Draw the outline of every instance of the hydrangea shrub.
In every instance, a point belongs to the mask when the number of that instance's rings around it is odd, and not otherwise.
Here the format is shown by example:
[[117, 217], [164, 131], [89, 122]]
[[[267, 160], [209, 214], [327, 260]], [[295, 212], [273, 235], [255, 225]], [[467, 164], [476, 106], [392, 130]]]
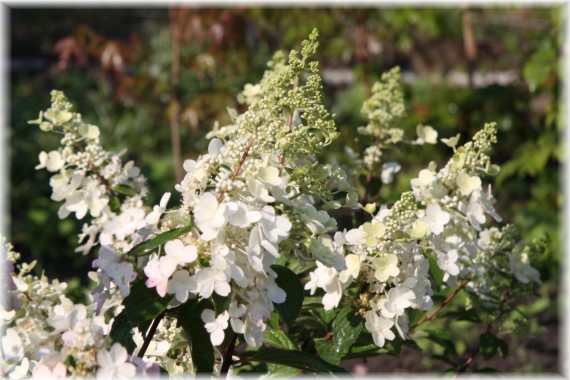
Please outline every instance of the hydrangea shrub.
[[[73, 217], [85, 221], [78, 242], [77, 254], [94, 254], [90, 305], [74, 304], [63, 294], [67, 284], [32, 275], [33, 264], [15, 264], [20, 256], [4, 241], [1, 255], [6, 264], [7, 297], [2, 307], [2, 374], [11, 378], [56, 376], [94, 376], [98, 378], [195, 374], [264, 372], [284, 376], [306, 373], [344, 372], [341, 359], [398, 353], [403, 344], [413, 347], [416, 328], [429, 321], [462, 290], [467, 296], [462, 315], [487, 326], [479, 342], [484, 355], [506, 352], [506, 342], [496, 336], [515, 296], [529, 294], [540, 280], [531, 258], [545, 248], [545, 241], [521, 242], [513, 225], [501, 225], [491, 188], [484, 180], [500, 171], [489, 157], [498, 132], [495, 123], [487, 124], [462, 146], [460, 135], [440, 140], [450, 148], [451, 158], [441, 167], [432, 161], [411, 180], [410, 188], [393, 203], [368, 202], [368, 189], [374, 176], [388, 185], [402, 168], [399, 163], [386, 160], [391, 148], [405, 149], [438, 142], [438, 132], [430, 126], [419, 125], [412, 139], [397, 124], [406, 115], [397, 67], [382, 76], [361, 108], [369, 122], [357, 131], [372, 143], [360, 156], [352, 151], [352, 163], [343, 166], [319, 161], [318, 156], [338, 136], [333, 117], [323, 105], [323, 88], [315, 55], [318, 44], [315, 30], [297, 51], [275, 53], [258, 85], [247, 84], [237, 99], [248, 106], [244, 114], [230, 109], [231, 124], [212, 129], [207, 153], [184, 162], [185, 178], [172, 189], [180, 194], [180, 204], [172, 204], [170, 192], [164, 194], [158, 205], [148, 205], [146, 180], [132, 161], [124, 163], [120, 153], [108, 152], [99, 144], [100, 128], [84, 121], [61, 91], [52, 91], [52, 105], [33, 122], [43, 131], [62, 135], [60, 148], [40, 154], [37, 169], [51, 172], [52, 200], [60, 203], [59, 218]], [[340, 209], [353, 215], [353, 227], [340, 230], [332, 211]], [[366, 193], [360, 194], [352, 172], [367, 172]], [[462, 363], [448, 356], [453, 369], [461, 371]]]

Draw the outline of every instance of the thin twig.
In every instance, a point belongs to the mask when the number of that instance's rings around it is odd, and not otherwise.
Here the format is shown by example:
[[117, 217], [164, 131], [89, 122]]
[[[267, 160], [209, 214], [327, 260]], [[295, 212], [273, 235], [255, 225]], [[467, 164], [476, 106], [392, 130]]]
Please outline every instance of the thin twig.
[[441, 311], [445, 305], [452, 301], [461, 290], [464, 289], [468, 282], [469, 281], [464, 281], [445, 299], [441, 305], [440, 305], [428, 315], [424, 317], [419, 321], [415, 323], [410, 326], [410, 330], [415, 328], [429, 320], [433, 319], [435, 315]]
[[223, 359], [222, 366], [220, 371], [220, 375], [225, 375], [227, 374], [232, 363], [232, 358], [235, 348], [237, 341], [238, 334], [233, 333], [231, 342], [230, 343], [224, 354]]
[[236, 178], [240, 171], [242, 166], [244, 163], [254, 142], [254, 138], [252, 136], [249, 140], [247, 145], [241, 157], [239, 162], [232, 175], [232, 182]]
[[165, 315], [165, 311], [164, 311], [156, 317], [151, 326], [147, 335], [146, 336], [142, 346], [138, 354], [136, 355], [141, 359], [144, 355], [149, 346], [156, 331], [160, 322], [164, 316]]
[[[458, 370], [453, 379], [454, 380], [458, 377], [459, 373], [461, 373], [465, 372], [467, 368], [471, 365], [480, 351], [480, 343], [473, 352], [465, 362]], [[485, 333], [489, 333], [491, 330], [492, 326], [493, 325], [489, 323], [487, 326]]]
[[[289, 115], [286, 123], [287, 129], [287, 133], [285, 134], [288, 134], [292, 132], [292, 127], [295, 109], [293, 109]], [[293, 85], [293, 87], [292, 91], [293, 91], [298, 88], [299, 82], [299, 77], [297, 76]], [[278, 161], [280, 165], [284, 164], [285, 159], [284, 155], [280, 155]], [[279, 168], [279, 175], [281, 175], [282, 169], [283, 168]]]
[[[252, 145], [253, 145], [254, 139], [252, 136], [249, 140], [247, 145], [237, 165], [232, 174], [231, 180], [234, 181], [241, 169], [241, 168], [245, 161], [249, 153], [249, 151]], [[222, 202], [221, 201], [223, 197], [223, 193], [221, 193], [218, 197], [218, 202]]]
[[[115, 196], [116, 194], [115, 192], [106, 178], [101, 175], [96, 169], [94, 163], [91, 161], [89, 161], [89, 167], [90, 169], [100, 182], [103, 184], [110, 196]], [[76, 145], [76, 146], [81, 148], [80, 150], [83, 151], [83, 149], [77, 144]]]

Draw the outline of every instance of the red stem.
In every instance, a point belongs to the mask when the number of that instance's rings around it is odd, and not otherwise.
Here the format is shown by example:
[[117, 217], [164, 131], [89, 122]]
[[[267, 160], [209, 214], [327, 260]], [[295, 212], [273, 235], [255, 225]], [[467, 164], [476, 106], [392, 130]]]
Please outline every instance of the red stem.
[[[480, 344], [479, 344], [470, 356], [465, 362], [458, 370], [457, 374], [454, 377], [455, 380], [459, 374], [465, 372], [467, 368], [471, 365], [480, 351]], [[492, 325], [493, 324], [488, 324], [485, 333], [489, 333], [491, 331]]]
[[237, 341], [238, 334], [233, 333], [232, 339], [229, 345], [224, 354], [222, 366], [220, 371], [220, 375], [225, 375], [227, 374], [232, 363], [232, 358], [235, 348]]
[[[254, 139], [252, 136], [249, 140], [247, 145], [242, 155], [238, 164], [234, 170], [231, 180], [235, 180], [241, 169], [241, 168], [245, 161], [249, 153], [249, 151], [252, 145], [253, 145]], [[223, 197], [223, 194], [218, 195], [218, 202], [222, 202], [221, 201]]]
[[418, 326], [430, 320], [435, 317], [435, 315], [441, 311], [445, 305], [446, 305], [451, 302], [462, 289], [464, 289], [468, 282], [469, 281], [465, 281], [459, 285], [443, 302], [441, 305], [440, 305], [428, 315], [424, 317], [419, 321], [416, 323], [411, 325], [409, 329], [413, 329]]
[[160, 314], [159, 314], [153, 322], [151, 326], [147, 335], [146, 336], [142, 346], [138, 354], [136, 355], [141, 359], [144, 355], [149, 346], [156, 331], [160, 322], [164, 316], [165, 315], [165, 311], [164, 311]]

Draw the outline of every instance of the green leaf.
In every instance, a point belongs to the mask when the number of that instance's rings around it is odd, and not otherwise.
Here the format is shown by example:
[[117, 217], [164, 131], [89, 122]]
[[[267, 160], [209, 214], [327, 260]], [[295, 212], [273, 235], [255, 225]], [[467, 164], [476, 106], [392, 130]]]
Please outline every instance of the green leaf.
[[468, 310], [448, 311], [440, 314], [441, 319], [442, 318], [447, 318], [445, 317], [456, 318], [458, 322], [459, 321], [467, 321], [476, 323], [480, 323], [482, 322], [479, 316], [476, 311], [473, 309], [472, 310]]
[[411, 339], [406, 339], [408, 340], [403, 341], [402, 344], [413, 349], [417, 351], [422, 351], [421, 347], [415, 341]]
[[157, 317], [160, 313], [164, 311], [174, 295], [166, 295], [165, 297], [161, 297], [157, 294], [156, 289], [146, 287], [144, 280], [138, 280], [133, 283], [130, 294], [123, 300], [124, 310], [125, 315], [131, 325], [136, 326], [143, 322], [151, 320]]
[[499, 354], [502, 358], [506, 358], [504, 357], [508, 356], [509, 351], [507, 342], [503, 340], [498, 338], [498, 350]]
[[556, 53], [549, 44], [532, 55], [523, 69], [523, 74], [525, 79], [529, 84], [533, 90], [538, 86], [544, 83], [551, 73], [555, 73], [557, 61]]
[[336, 365], [340, 363], [341, 356], [338, 352], [337, 348], [330, 340], [323, 338], [315, 338], [314, 341], [316, 349], [322, 359], [328, 362]]
[[351, 307], [344, 307], [339, 313], [332, 324], [333, 332], [333, 340], [336, 351], [341, 357], [347, 352], [357, 339], [362, 331], [364, 325], [362, 316]]
[[408, 320], [410, 325], [412, 325], [419, 321], [423, 316], [424, 314], [424, 312], [417, 309], [410, 309], [408, 313]]
[[496, 354], [498, 346], [495, 336], [489, 333], [485, 333], [480, 335], [480, 351], [485, 359], [490, 359]]
[[112, 196], [109, 201], [109, 207], [113, 213], [119, 214], [121, 210], [121, 203], [118, 197], [116, 196]]
[[297, 324], [300, 324], [307, 328], [309, 328], [315, 330], [318, 335], [324, 335], [327, 331], [327, 325], [319, 318], [315, 316], [309, 315], [311, 316], [302, 316], [297, 319]]
[[444, 272], [440, 269], [436, 259], [433, 255], [427, 254], [426, 256], [429, 262], [429, 276], [433, 281], [437, 290], [440, 290], [443, 280]]
[[191, 354], [193, 363], [197, 373], [212, 373], [214, 364], [214, 351], [209, 334], [204, 327], [204, 323], [201, 318], [201, 314], [204, 309], [213, 309], [212, 303], [208, 300], [204, 300], [198, 301], [194, 300], [190, 300], [179, 308], [177, 315], [179, 324], [183, 329], [191, 348]]
[[[283, 331], [279, 330], [274, 330], [268, 329], [263, 332], [265, 344], [278, 348], [290, 350], [300, 350], [299, 346], [295, 343], [291, 341], [287, 335]], [[300, 370], [298, 369], [276, 364], [268, 364], [267, 366], [269, 374], [276, 377], [289, 377], [300, 374]]]
[[114, 191], [121, 194], [128, 196], [133, 196], [137, 194], [137, 192], [131, 187], [123, 184], [119, 184], [114, 187], [113, 188]]
[[283, 320], [288, 326], [292, 325], [299, 313], [303, 304], [304, 292], [303, 287], [296, 274], [287, 268], [279, 265], [272, 265], [271, 268], [276, 272], [278, 276], [276, 280], [277, 285], [286, 292], [287, 296], [285, 302], [280, 304], [273, 303], [275, 307], [281, 316]]
[[323, 360], [301, 351], [277, 349], [273, 348], [263, 348], [257, 351], [249, 351], [235, 354], [242, 360], [277, 364], [300, 369], [303, 371], [313, 373], [348, 373], [344, 368], [330, 364]]
[[431, 358], [435, 360], [438, 360], [444, 363], [452, 365], [453, 367], [457, 366], [458, 363], [456, 357], [447, 355], [444, 353], [443, 355], [437, 354], [431, 355]]
[[365, 345], [356, 345], [351, 347], [349, 351], [343, 358], [346, 359], [358, 358], [376, 356], [384, 354], [390, 355], [395, 357], [399, 357], [401, 348], [401, 340], [397, 339], [386, 343], [384, 347], [380, 348], [372, 343]]
[[287, 378], [295, 376], [300, 374], [301, 372], [299, 369], [275, 364], [267, 364], [267, 371], [270, 377], [283, 378]]
[[454, 343], [448, 336], [445, 332], [441, 331], [429, 330], [424, 330], [428, 334], [427, 338], [435, 343], [440, 345], [452, 355], [457, 356], [457, 351]]
[[127, 254], [135, 257], [144, 255], [150, 251], [164, 244], [169, 241], [189, 232], [194, 227], [193, 223], [186, 226], [173, 229], [165, 232], [158, 235], [152, 239], [143, 242], [137, 245], [130, 250]]
[[228, 310], [230, 302], [230, 298], [229, 296], [223, 297], [214, 292], [212, 295], [212, 299], [214, 304], [214, 309], [217, 315], [218, 314], [219, 314], [226, 310]]
[[489, 359], [493, 357], [499, 351], [500, 356], [504, 358], [508, 355], [508, 344], [503, 340], [490, 333], [485, 333], [480, 335], [480, 350], [482, 354], [485, 359]]
[[134, 327], [129, 321], [127, 317], [124, 308], [114, 319], [110, 332], [110, 336], [113, 342], [117, 342], [127, 349], [128, 354], [132, 354], [136, 346], [133, 340], [133, 335], [132, 328]]
[[266, 343], [277, 348], [292, 350], [301, 350], [297, 344], [290, 340], [287, 334], [280, 330], [276, 330], [266, 329], [263, 333]]
[[269, 328], [273, 330], [279, 330], [279, 315], [276, 311], [272, 311], [268, 323]]

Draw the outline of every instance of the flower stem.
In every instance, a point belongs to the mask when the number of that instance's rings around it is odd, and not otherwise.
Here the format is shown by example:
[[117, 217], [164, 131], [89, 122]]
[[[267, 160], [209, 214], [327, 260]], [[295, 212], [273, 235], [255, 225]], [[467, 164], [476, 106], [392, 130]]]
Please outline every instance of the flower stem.
[[233, 353], [235, 349], [236, 344], [238, 335], [234, 333], [233, 333], [231, 342], [230, 343], [224, 354], [223, 359], [222, 365], [220, 373], [220, 376], [224, 375], [224, 377], [226, 376], [232, 363], [232, 359]]
[[156, 331], [160, 322], [164, 316], [166, 312], [167, 311], [164, 311], [160, 314], [159, 314], [153, 322], [146, 336], [142, 346], [138, 354], [136, 355], [141, 359], [144, 355], [149, 346]]
[[[454, 380], [456, 379], [459, 374], [465, 372], [467, 369], [473, 362], [476, 357], [480, 351], [480, 343], [473, 352], [465, 362], [458, 370], [456, 374], [453, 379]], [[493, 324], [488, 324], [485, 333], [489, 333], [491, 331], [492, 325]]]
[[434, 318], [436, 314], [440, 312], [443, 308], [446, 305], [454, 299], [459, 292], [463, 289], [464, 289], [468, 282], [469, 281], [464, 281], [445, 299], [441, 305], [440, 305], [428, 315], [424, 317], [419, 321], [415, 323], [410, 326], [410, 329], [413, 329], [418, 326]]

